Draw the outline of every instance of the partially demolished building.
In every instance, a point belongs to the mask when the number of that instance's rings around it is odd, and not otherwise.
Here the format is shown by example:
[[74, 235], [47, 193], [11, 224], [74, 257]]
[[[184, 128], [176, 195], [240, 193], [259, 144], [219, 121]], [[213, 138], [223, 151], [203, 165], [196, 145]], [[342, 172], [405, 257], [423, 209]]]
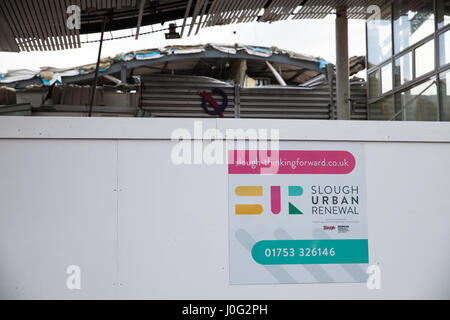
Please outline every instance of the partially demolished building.
[[[335, 119], [335, 66], [321, 59], [276, 48], [268, 48], [246, 45], [229, 45], [207, 44], [195, 46], [174, 46], [119, 54], [115, 57], [102, 59], [99, 68], [99, 78], [94, 101], [93, 114], [97, 116], [156, 117], [205, 117], [218, 116], [240, 118]], [[11, 71], [1, 76], [0, 85], [4, 86], [0, 112], [5, 115], [17, 114], [41, 116], [84, 116], [88, 113], [90, 92], [96, 65], [87, 65], [69, 69], [43, 68], [39, 71], [21, 70]], [[352, 119], [367, 120], [365, 80], [355, 78], [351, 81], [352, 99]], [[352, 75], [365, 68], [365, 57], [354, 57], [350, 62]], [[215, 114], [214, 109], [218, 104], [223, 108], [222, 112]], [[218, 103], [205, 101], [205, 93]]]

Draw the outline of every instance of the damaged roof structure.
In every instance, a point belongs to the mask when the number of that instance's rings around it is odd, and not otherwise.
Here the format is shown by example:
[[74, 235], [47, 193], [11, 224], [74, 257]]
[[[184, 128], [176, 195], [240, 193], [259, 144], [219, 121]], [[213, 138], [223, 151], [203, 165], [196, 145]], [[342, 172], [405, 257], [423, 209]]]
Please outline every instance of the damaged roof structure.
[[[245, 90], [245, 79], [252, 81], [251, 74], [267, 73], [269, 79], [260, 79], [259, 84], [266, 85], [275, 79], [277, 84], [281, 86], [306, 84], [321, 75], [329, 85], [329, 119], [340, 119], [350, 119], [355, 99], [351, 96], [349, 71], [347, 19], [367, 19], [373, 12], [370, 7], [383, 4], [385, 0], [253, 0], [249, 1], [233, 0], [23, 0], [1, 0], [0, 5], [0, 25], [3, 31], [0, 41], [0, 51], [50, 51], [80, 48], [82, 34], [101, 33], [98, 60], [95, 65], [73, 68], [65, 70], [50, 68], [43, 69], [38, 72], [23, 70], [11, 71], [0, 76], [2, 84], [18, 89], [57, 84], [73, 84], [91, 86], [88, 116], [92, 115], [98, 84], [105, 84], [105, 79], [116, 84], [128, 84], [129, 79], [135, 80], [136, 71], [142, 75], [150, 70], [163, 74], [171, 70], [172, 74], [189, 75], [176, 67], [185, 68], [190, 63], [190, 74], [224, 80], [226, 76], [222, 68], [214, 70], [218, 62], [232, 57], [235, 71], [240, 77], [227, 75]], [[181, 20], [181, 25], [172, 25], [167, 36], [171, 38], [180, 38], [198, 33], [202, 28], [229, 24], [255, 22], [268, 23], [284, 20], [311, 19], [322, 19], [330, 14], [336, 14], [336, 68], [319, 59], [303, 56], [296, 58], [288, 52], [249, 46], [235, 47], [212, 46], [186, 49], [195, 52], [186, 52], [183, 63], [176, 57], [185, 50], [179, 47], [148, 50], [101, 60], [103, 34], [108, 31], [136, 28], [135, 38], [139, 37], [142, 26]], [[206, 59], [217, 61], [208, 66], [203, 65]], [[195, 54], [192, 59], [188, 59], [189, 54]], [[361, 68], [362, 64], [356, 63], [357, 69]]]
[[[101, 60], [93, 113], [97, 116], [174, 117], [212, 117], [204, 108], [202, 93], [207, 92], [219, 103], [226, 100], [227, 104], [223, 112], [222, 117], [248, 118], [335, 119], [335, 87], [334, 66], [321, 59], [273, 47], [261, 47], [249, 45], [231, 45], [211, 44], [188, 46], [174, 46], [129, 52]], [[90, 90], [94, 76], [95, 65], [91, 64], [74, 68], [60, 69], [45, 67], [39, 71], [15, 70], [1, 76], [0, 84], [14, 90], [18, 104], [15, 109], [10, 106], [2, 113], [23, 112], [24, 104], [29, 103], [29, 107], [24, 115], [67, 116], [87, 116]], [[354, 100], [353, 118], [362, 120], [367, 118], [365, 106], [365, 81], [356, 79], [351, 84]], [[354, 75], [365, 68], [365, 57], [353, 57], [350, 62]], [[222, 96], [213, 90], [222, 92]]]
[[[206, 45], [182, 46], [173, 46], [122, 53], [116, 56], [101, 59], [100, 70], [100, 76], [114, 75], [120, 79], [122, 83], [127, 83], [127, 79], [132, 75], [147, 73], [162, 73], [167, 72], [224, 78], [234, 62], [243, 59], [248, 62], [248, 73], [252, 76], [265, 76], [271, 78], [273, 75], [266, 63], [271, 63], [281, 74], [284, 80], [291, 84], [301, 84], [321, 74], [326, 73], [326, 66], [328, 62], [310, 56], [276, 48], [269, 48], [247, 45], [238, 45], [204, 44]], [[47, 85], [69, 83], [77, 83], [90, 80], [94, 77], [95, 64], [88, 65], [65, 69], [45, 67], [38, 71], [26, 70], [13, 70], [0, 75], [0, 84], [20, 89], [35, 85]]]

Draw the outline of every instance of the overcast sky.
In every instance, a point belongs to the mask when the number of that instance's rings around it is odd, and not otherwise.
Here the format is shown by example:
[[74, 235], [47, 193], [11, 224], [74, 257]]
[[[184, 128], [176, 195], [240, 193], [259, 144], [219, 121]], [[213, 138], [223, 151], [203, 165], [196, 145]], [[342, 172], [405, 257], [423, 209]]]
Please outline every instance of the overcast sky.
[[[164, 35], [165, 31], [143, 36], [137, 41], [132, 38], [105, 42], [102, 57], [113, 56], [119, 53], [143, 49], [148, 49], [177, 44], [199, 44], [210, 43], [231, 44], [238, 43], [270, 47], [275, 46], [284, 49], [315, 56], [319, 56], [330, 62], [335, 63], [335, 17], [331, 15], [324, 20], [307, 20], [285, 21], [271, 23], [253, 23], [214, 27], [202, 29], [198, 35], [187, 38], [167, 41]], [[24, 69], [39, 70], [40, 67], [47, 66], [67, 68], [96, 62], [98, 51], [98, 43], [93, 44], [84, 44], [81, 49], [52, 52], [16, 53], [0, 53], [0, 72], [16, 69]], [[364, 27], [366, 23], [362, 20], [349, 20], [350, 56], [357, 55], [365, 55], [365, 34]], [[142, 32], [161, 29], [167, 27], [159, 25], [143, 27]], [[132, 29], [114, 33], [114, 36], [127, 35], [132, 34]], [[100, 35], [91, 35], [87, 37], [82, 35], [82, 41], [97, 39]], [[110, 38], [112, 34], [106, 33], [105, 38]]]

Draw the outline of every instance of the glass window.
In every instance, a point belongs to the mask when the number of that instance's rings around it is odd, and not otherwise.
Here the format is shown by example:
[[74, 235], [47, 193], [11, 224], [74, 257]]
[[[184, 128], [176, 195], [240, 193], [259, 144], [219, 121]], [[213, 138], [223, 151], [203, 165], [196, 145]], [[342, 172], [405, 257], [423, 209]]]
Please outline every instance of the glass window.
[[437, 15], [438, 27], [441, 28], [449, 24], [450, 22], [450, 0], [438, 0], [437, 3]]
[[440, 75], [440, 84], [441, 92], [440, 92], [442, 104], [441, 107], [441, 121], [450, 121], [450, 71], [447, 71], [447, 72]]
[[439, 36], [439, 54], [440, 66], [446, 65], [446, 64], [450, 63], [450, 30]]
[[415, 62], [416, 72], [416, 77], [419, 77], [435, 69], [434, 40], [432, 40], [417, 48], [415, 52], [416, 56]]
[[395, 111], [394, 96], [392, 95], [377, 102], [369, 106], [369, 120], [392, 120], [395, 115]]
[[367, 31], [368, 59], [369, 69], [385, 61], [392, 56], [392, 38], [391, 15], [391, 11], [390, 4], [381, 10], [381, 17], [378, 19], [369, 19], [367, 22]]
[[411, 89], [400, 94], [399, 97], [400, 106], [404, 113], [404, 118], [409, 121], [438, 121], [438, 102], [436, 81], [430, 80]]
[[399, 0], [394, 3], [394, 35], [395, 53], [398, 53], [430, 35], [435, 31], [434, 9], [433, 0], [418, 0], [414, 1], [406, 0]]
[[410, 52], [395, 60], [395, 85], [397, 86], [402, 85], [409, 81], [413, 80], [412, 70], [413, 66], [412, 65], [412, 52]]
[[383, 67], [382, 66], [381, 72], [382, 82], [381, 80], [382, 88], [382, 92], [383, 94], [391, 90], [392, 90], [393, 86], [392, 69], [392, 63], [389, 63], [389, 64]]
[[380, 71], [381, 70], [378, 70], [370, 74], [369, 75], [369, 97], [372, 98], [377, 97], [380, 95], [381, 91]]

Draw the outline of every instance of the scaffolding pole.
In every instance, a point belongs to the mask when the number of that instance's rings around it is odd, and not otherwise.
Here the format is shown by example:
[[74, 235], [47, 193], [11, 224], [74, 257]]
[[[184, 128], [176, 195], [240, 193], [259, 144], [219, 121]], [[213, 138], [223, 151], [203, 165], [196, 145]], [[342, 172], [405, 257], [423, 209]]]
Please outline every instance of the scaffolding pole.
[[93, 85], [91, 89], [90, 103], [89, 106], [88, 117], [92, 117], [93, 109], [94, 104], [95, 100], [97, 86], [99, 69], [101, 60], [102, 48], [103, 46], [104, 34], [106, 26], [107, 17], [106, 16], [103, 18], [102, 25], [101, 36], [98, 55], [97, 63], [95, 71], [94, 81]]

